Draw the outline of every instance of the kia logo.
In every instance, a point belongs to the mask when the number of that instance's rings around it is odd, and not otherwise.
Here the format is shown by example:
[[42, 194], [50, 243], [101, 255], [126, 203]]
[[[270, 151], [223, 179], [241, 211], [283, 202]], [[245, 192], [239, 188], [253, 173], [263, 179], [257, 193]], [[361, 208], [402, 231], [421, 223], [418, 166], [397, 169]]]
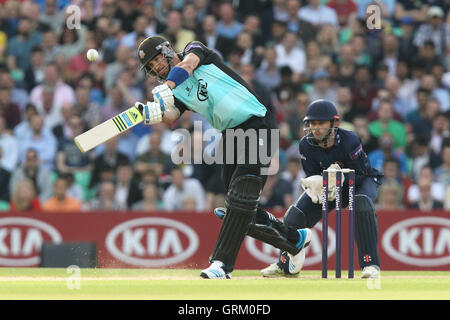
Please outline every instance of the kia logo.
[[181, 222], [164, 218], [140, 218], [127, 221], [118, 225], [111, 230], [106, 237], [106, 248], [114, 257], [126, 263], [138, 266], [151, 267], [159, 267], [171, 265], [179, 263], [187, 259], [195, 253], [199, 245], [199, 240], [197, 234], [193, 229]]
[[406, 264], [429, 267], [434, 266], [442, 266], [450, 264], [450, 219], [435, 217], [420, 217], [404, 220], [393, 225], [383, 234], [382, 244], [387, 254], [396, 260]]
[[[258, 260], [268, 264], [270, 264], [277, 260], [279, 255], [279, 250], [268, 244], [258, 241], [253, 238], [247, 236], [245, 242], [246, 248], [252, 256]], [[318, 224], [311, 230], [312, 232], [311, 242], [307, 249], [306, 255], [305, 266], [312, 265], [320, 263], [322, 258], [321, 254], [322, 250], [321, 241], [321, 234], [322, 226]], [[328, 257], [332, 256], [334, 254], [336, 247], [335, 231], [328, 226], [329, 243], [328, 244]]]
[[62, 238], [59, 232], [52, 226], [44, 222], [30, 218], [14, 217], [0, 218], [0, 265], [5, 266], [32, 266], [40, 264], [40, 257], [39, 255], [43, 242], [52, 242], [57, 244], [62, 242]]

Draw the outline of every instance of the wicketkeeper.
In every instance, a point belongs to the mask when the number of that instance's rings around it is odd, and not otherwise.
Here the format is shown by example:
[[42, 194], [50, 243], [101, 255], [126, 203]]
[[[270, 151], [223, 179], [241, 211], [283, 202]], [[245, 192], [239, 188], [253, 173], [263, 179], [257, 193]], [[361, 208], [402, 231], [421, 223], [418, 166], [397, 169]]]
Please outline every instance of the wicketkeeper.
[[[382, 182], [383, 174], [372, 168], [364, 151], [359, 136], [354, 132], [338, 128], [340, 118], [334, 105], [329, 100], [316, 100], [309, 105], [304, 119], [306, 135], [300, 141], [299, 150], [302, 163], [306, 176], [302, 181], [302, 186], [305, 191], [293, 205], [289, 207], [284, 216], [283, 223], [277, 220], [269, 213], [259, 209], [250, 227], [247, 235], [272, 244], [276, 247], [282, 249], [279, 260], [261, 271], [264, 277], [289, 276], [298, 274], [302, 268], [305, 260], [306, 247], [311, 239], [310, 230], [322, 217], [322, 172], [326, 169], [333, 169], [346, 168], [355, 170], [355, 239], [357, 244], [359, 264], [363, 271], [362, 278], [377, 278], [381, 270], [377, 245], [378, 241], [378, 230], [377, 219], [373, 202], [377, 198], [378, 188]], [[336, 189], [336, 178], [329, 174], [329, 203], [328, 207], [329, 211], [335, 209]], [[293, 230], [306, 230], [306, 244], [299, 251], [289, 247], [289, 243], [294, 245], [298, 240]], [[343, 184], [342, 208], [348, 207], [348, 179], [343, 175]], [[279, 239], [273, 243], [267, 241], [268, 230], [277, 235]], [[226, 210], [218, 207], [214, 213], [220, 218], [226, 215]]]

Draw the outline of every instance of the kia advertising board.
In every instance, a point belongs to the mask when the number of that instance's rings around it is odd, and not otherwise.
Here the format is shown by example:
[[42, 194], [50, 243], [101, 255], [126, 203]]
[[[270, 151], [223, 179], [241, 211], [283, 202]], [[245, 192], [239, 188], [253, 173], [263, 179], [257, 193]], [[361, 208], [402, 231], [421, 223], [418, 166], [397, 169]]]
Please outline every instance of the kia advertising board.
[[[211, 213], [159, 212], [148, 214], [132, 212], [94, 212], [90, 213], [76, 212], [72, 213], [35, 213], [28, 215], [16, 215], [6, 212], [0, 219], [0, 267], [17, 267], [40, 266], [40, 249], [44, 242], [58, 243], [65, 242], [96, 242], [98, 267], [145, 268], [203, 268], [208, 265], [208, 260], [213, 248], [222, 222]], [[383, 270], [450, 270], [450, 221], [449, 212], [437, 211], [425, 213], [418, 211], [398, 211], [394, 212], [378, 212], [380, 258]], [[235, 267], [241, 269], [260, 269], [277, 260], [279, 251], [271, 246], [246, 236]], [[308, 249], [305, 269], [312, 270], [321, 268], [321, 223], [313, 228], [311, 244]], [[329, 267], [333, 270], [335, 262], [335, 215], [331, 212], [328, 231], [329, 237]], [[347, 215], [343, 214], [342, 255], [343, 268], [347, 267], [347, 247], [348, 236]], [[281, 212], [275, 216], [282, 216]]]

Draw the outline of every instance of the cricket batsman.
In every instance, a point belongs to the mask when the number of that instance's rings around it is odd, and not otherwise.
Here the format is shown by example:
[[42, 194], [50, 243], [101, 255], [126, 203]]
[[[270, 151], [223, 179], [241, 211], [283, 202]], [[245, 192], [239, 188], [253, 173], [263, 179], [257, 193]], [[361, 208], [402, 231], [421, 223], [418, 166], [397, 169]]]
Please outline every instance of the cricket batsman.
[[[321, 99], [312, 102], [308, 107], [304, 121], [306, 134], [299, 143], [299, 150], [302, 163], [306, 176], [302, 181], [304, 191], [294, 205], [290, 206], [284, 216], [283, 222], [276, 220], [270, 213], [259, 209], [249, 228], [248, 235], [263, 241], [264, 237], [260, 236], [264, 228], [269, 228], [286, 242], [293, 244], [299, 241], [295, 236], [294, 230], [307, 230], [307, 244], [297, 251], [291, 249], [285, 244], [286, 249], [280, 253], [279, 261], [260, 271], [264, 277], [291, 276], [299, 273], [304, 264], [306, 247], [310, 241], [310, 229], [322, 218], [322, 170], [331, 169], [347, 168], [355, 170], [355, 239], [357, 244], [359, 265], [363, 271], [362, 278], [379, 278], [380, 268], [379, 254], [377, 246], [378, 240], [378, 227], [374, 204], [383, 177], [382, 173], [372, 168], [364, 151], [359, 136], [354, 132], [338, 128], [340, 119], [335, 106], [329, 101]], [[336, 178], [329, 174], [329, 203], [328, 207], [330, 212], [335, 208], [336, 190]], [[348, 207], [348, 181], [346, 173], [343, 177], [343, 185], [342, 208]], [[228, 213], [224, 208], [217, 208], [214, 213], [221, 219]], [[282, 248], [275, 243], [276, 248]]]
[[[223, 223], [210, 258], [211, 266], [201, 271], [200, 277], [208, 279], [229, 279], [234, 268], [236, 259], [243, 240], [258, 210], [260, 194], [267, 177], [262, 169], [268, 168], [270, 163], [261, 160], [260, 149], [267, 153], [269, 160], [272, 156], [272, 139], [272, 134], [260, 134], [272, 130], [278, 130], [276, 121], [270, 107], [263, 104], [257, 95], [241, 77], [228, 67], [224, 63], [218, 54], [197, 41], [190, 42], [181, 53], [176, 53], [169, 42], [161, 36], [152, 36], [141, 42], [137, 53], [142, 67], [148, 76], [157, 78], [161, 84], [152, 90], [154, 102], [136, 103], [136, 107], [142, 110], [145, 125], [150, 125], [161, 122], [169, 124], [175, 121], [187, 110], [202, 114], [222, 135], [219, 151], [223, 157], [222, 178], [227, 192], [225, 204], [226, 215], [223, 219]], [[238, 143], [234, 137], [225, 134], [227, 130], [238, 131], [257, 135], [256, 140], [246, 139], [244, 143]], [[307, 230], [294, 230], [297, 239], [296, 252], [307, 245]], [[280, 240], [269, 231], [268, 241], [276, 242]], [[234, 157], [226, 157], [231, 145]], [[259, 215], [265, 219], [266, 215], [263, 212]], [[292, 248], [289, 242], [285, 248]], [[238, 161], [238, 156], [242, 161]]]

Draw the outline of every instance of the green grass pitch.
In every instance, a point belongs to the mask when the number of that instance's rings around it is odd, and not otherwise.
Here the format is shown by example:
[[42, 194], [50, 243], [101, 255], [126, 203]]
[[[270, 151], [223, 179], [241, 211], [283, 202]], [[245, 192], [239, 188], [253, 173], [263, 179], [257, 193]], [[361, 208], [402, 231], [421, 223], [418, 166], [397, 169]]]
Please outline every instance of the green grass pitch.
[[305, 271], [297, 278], [262, 278], [257, 270], [235, 270], [232, 280], [206, 280], [199, 277], [199, 270], [187, 269], [79, 269], [80, 277], [67, 273], [67, 269], [61, 268], [0, 268], [0, 299], [55, 299], [59, 300], [74, 299], [142, 300], [222, 300], [226, 299], [241, 300], [291, 300], [366, 299], [433, 300], [450, 299], [450, 272], [403, 272], [383, 271], [380, 279], [360, 279], [361, 273], [355, 272], [355, 279], [347, 279], [344, 271], [342, 279], [335, 279], [331, 269], [329, 279], [321, 279], [319, 271]]

